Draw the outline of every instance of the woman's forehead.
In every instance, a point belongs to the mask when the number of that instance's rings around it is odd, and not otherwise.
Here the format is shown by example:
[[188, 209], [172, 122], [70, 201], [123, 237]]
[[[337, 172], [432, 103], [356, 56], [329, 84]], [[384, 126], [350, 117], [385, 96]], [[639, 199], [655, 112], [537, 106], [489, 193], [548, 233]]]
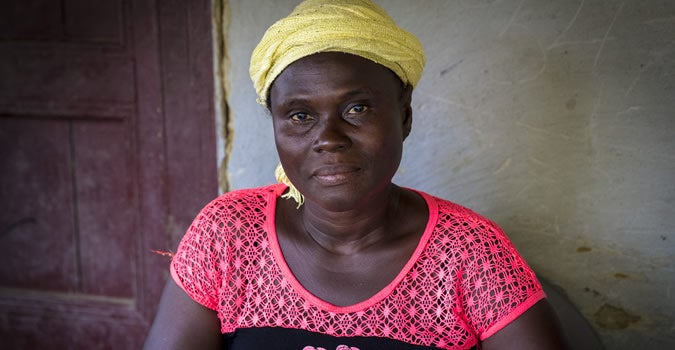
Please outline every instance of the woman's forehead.
[[303, 57], [292, 63], [279, 75], [282, 75], [289, 71], [294, 71], [310, 69], [329, 70], [337, 68], [351, 70], [362, 74], [367, 73], [371, 73], [374, 75], [380, 72], [387, 72], [394, 74], [393, 72], [384, 66], [376, 63], [368, 59], [359, 56], [341, 52], [322, 52]]
[[325, 52], [311, 55], [300, 59], [289, 65], [277, 78], [270, 88], [270, 92], [282, 93], [291, 90], [295, 91], [314, 92], [316, 88], [334, 88], [343, 87], [347, 89], [379, 90], [390, 88], [398, 89], [402, 84], [399, 78], [389, 69], [367, 59], [354, 55], [337, 52]]

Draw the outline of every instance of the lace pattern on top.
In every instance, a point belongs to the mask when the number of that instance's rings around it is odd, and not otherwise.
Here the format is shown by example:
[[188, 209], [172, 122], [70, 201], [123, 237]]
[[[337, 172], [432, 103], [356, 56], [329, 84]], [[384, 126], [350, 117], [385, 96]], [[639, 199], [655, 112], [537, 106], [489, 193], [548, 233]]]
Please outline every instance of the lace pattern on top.
[[235, 191], [222, 195], [207, 205], [197, 216], [182, 240], [171, 264], [171, 272], [174, 279], [194, 300], [218, 313], [222, 333], [230, 333], [239, 328], [262, 327], [278, 327], [300, 329], [336, 336], [362, 336], [391, 338], [412, 344], [449, 349], [467, 349], [498, 331], [545, 296], [535, 275], [505, 235], [494, 223], [459, 205], [419, 192], [434, 211], [430, 211], [429, 222], [433, 231], [426, 234], [408, 265], [410, 269], [378, 300], [371, 300], [357, 304], [358, 308], [350, 307], [343, 308], [310, 301], [293, 285], [294, 277], [285, 275], [273, 252], [279, 246], [270, 244], [274, 229], [274, 209], [277, 197], [286, 189], [283, 185]]

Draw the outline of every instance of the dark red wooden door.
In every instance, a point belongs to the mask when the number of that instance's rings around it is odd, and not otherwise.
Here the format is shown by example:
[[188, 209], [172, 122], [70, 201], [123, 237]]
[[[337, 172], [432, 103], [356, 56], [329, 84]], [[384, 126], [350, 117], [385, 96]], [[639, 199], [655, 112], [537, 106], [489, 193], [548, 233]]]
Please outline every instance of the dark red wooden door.
[[172, 249], [199, 208], [217, 193], [214, 116], [210, 1], [90, 0], [13, 0], [0, 2], [0, 347], [4, 349], [107, 349], [139, 349], [152, 319], [167, 274], [168, 258], [150, 251]]

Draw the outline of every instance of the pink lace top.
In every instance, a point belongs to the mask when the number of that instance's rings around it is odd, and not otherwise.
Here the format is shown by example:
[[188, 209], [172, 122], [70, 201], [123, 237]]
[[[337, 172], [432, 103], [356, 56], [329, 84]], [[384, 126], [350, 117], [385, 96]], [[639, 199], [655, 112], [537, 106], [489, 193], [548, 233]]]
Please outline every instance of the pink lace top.
[[468, 349], [501, 329], [545, 296], [535, 275], [505, 235], [494, 223], [459, 205], [419, 192], [426, 202], [430, 213], [427, 226], [418, 246], [404, 268], [388, 286], [367, 300], [351, 306], [339, 307], [315, 297], [298, 282], [285, 262], [277, 240], [275, 228], [275, 207], [277, 198], [285, 191], [285, 185], [272, 185], [267, 187], [229, 192], [215, 199], [200, 212], [182, 240], [171, 264], [171, 273], [174, 279], [196, 302], [216, 311], [221, 322], [221, 331], [225, 334], [244, 328], [275, 327], [304, 330], [339, 337], [355, 336], [389, 338], [415, 345], [447, 349]]

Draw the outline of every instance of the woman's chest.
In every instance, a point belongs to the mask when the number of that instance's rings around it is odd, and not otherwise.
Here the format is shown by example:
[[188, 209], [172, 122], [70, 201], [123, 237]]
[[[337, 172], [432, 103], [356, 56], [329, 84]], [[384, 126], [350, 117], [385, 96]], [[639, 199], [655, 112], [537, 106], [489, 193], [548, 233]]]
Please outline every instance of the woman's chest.
[[367, 300], [374, 296], [391, 284], [402, 271], [409, 257], [404, 254], [379, 254], [365, 255], [359, 254], [351, 256], [326, 256], [326, 254], [314, 254], [289, 250], [289, 254], [285, 254], [287, 263], [293, 275], [308, 292], [320, 299], [337, 306], [344, 306], [353, 305]]

